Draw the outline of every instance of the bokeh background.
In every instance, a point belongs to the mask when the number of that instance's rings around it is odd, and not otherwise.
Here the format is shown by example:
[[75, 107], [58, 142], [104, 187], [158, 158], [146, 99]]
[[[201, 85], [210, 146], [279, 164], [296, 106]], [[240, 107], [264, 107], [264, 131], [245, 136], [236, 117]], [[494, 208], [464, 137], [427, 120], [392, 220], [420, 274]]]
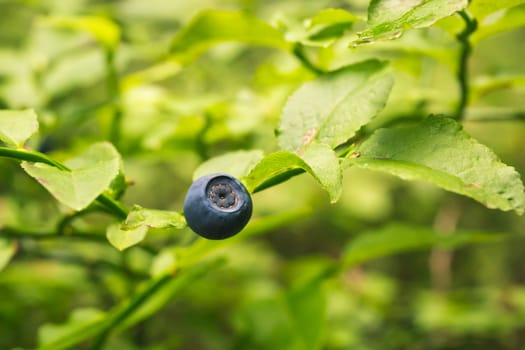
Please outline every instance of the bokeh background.
[[[343, 198], [334, 206], [312, 178], [302, 175], [254, 195], [254, 234], [226, 245], [209, 256], [226, 258], [224, 264], [211, 264], [205, 273], [179, 288], [167, 291], [161, 307], [149, 317], [110, 336], [106, 349], [518, 349], [525, 346], [525, 217], [489, 209], [474, 201], [421, 182], [407, 182], [382, 174], [349, 168], [345, 173]], [[292, 28], [326, 7], [343, 8], [366, 18], [367, 1], [157, 0], [90, 1], [86, 0], [0, 0], [0, 107], [8, 109], [34, 108], [39, 116], [40, 130], [30, 145], [61, 160], [88, 144], [107, 138], [116, 97], [108, 78], [112, 73], [102, 46], [87, 32], [54, 27], [48, 19], [58, 16], [100, 16], [116, 23], [122, 35], [113, 61], [121, 88], [118, 107], [122, 115], [122, 128], [116, 144], [122, 156], [126, 178], [132, 183], [121, 200], [128, 205], [179, 211], [194, 169], [205, 160], [231, 151], [257, 149], [267, 152], [278, 150], [275, 135], [281, 108], [291, 92], [314, 75], [291, 54], [274, 49], [231, 43], [214, 46], [198, 59], [182, 68], [166, 59], [173, 36], [202, 9], [245, 10], [283, 29]], [[158, 230], [150, 233], [143, 244], [120, 253], [104, 239], [105, 228], [113, 219], [97, 212], [73, 220], [70, 236], [53, 239], [19, 238], [17, 254], [0, 274], [0, 349], [34, 348], [73, 325], [92, 320], [129, 297], [149, 276], [154, 262], [182, 247], [192, 246], [198, 238], [187, 229], [182, 231]], [[457, 46], [453, 32], [462, 25], [457, 17], [443, 20], [429, 29], [409, 32], [398, 40], [351, 49], [342, 44], [308, 50], [311, 60], [330, 70], [371, 56], [390, 60], [396, 73], [396, 83], [387, 106], [368, 131], [403, 119], [420, 118], [432, 113], [453, 113], [459, 93], [454, 71]], [[471, 98], [464, 122], [465, 131], [494, 150], [501, 159], [525, 175], [525, 105], [523, 82], [525, 75], [525, 28], [490, 36], [475, 45], [470, 61]], [[381, 257], [323, 279], [320, 271], [339, 262], [346, 245], [363, 235], [381, 232], [395, 223], [398, 230], [434, 230], [452, 235], [459, 231], [490, 233], [503, 238], [484, 244], [467, 245], [452, 251], [434, 247]], [[0, 159], [0, 227], [35, 233], [55, 232], [57, 223], [67, 211], [12, 161]], [[89, 232], [101, 239], [74, 239], [76, 232]], [[89, 348], [89, 341], [77, 348]]]

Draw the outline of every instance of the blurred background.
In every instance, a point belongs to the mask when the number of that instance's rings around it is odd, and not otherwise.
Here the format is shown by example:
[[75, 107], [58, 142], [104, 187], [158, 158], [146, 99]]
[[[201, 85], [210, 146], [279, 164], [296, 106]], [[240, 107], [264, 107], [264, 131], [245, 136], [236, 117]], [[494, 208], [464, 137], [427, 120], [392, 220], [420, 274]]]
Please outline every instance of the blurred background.
[[[156, 312], [109, 337], [106, 349], [517, 349], [525, 347], [525, 218], [509, 212], [491, 210], [474, 201], [421, 182], [405, 182], [391, 176], [355, 169], [346, 169], [343, 198], [333, 206], [314, 180], [305, 174], [254, 195], [254, 217], [249, 236], [226, 245], [212, 255], [226, 258], [224, 264], [211, 264], [207, 272], [178, 289], [169, 290]], [[194, 169], [205, 160], [231, 151], [259, 149], [269, 153], [278, 149], [275, 134], [282, 106], [291, 92], [314, 75], [292, 54], [278, 50], [231, 43], [216, 45], [185, 67], [167, 60], [171, 39], [203, 9], [245, 10], [288, 33], [324, 8], [343, 8], [366, 19], [368, 1], [196, 0], [192, 1], [0, 0], [0, 107], [4, 109], [34, 108], [39, 116], [40, 130], [29, 146], [62, 160], [93, 142], [111, 138], [122, 155], [124, 172], [130, 185], [121, 200], [128, 205], [179, 211]], [[20, 233], [14, 258], [0, 273], [0, 349], [34, 348], [85, 321], [95, 319], [130, 296], [149, 277], [154, 264], [166, 256], [176, 259], [178, 249], [195, 245], [196, 237], [191, 231], [158, 230], [150, 233], [142, 244], [120, 253], [105, 240], [105, 228], [113, 219], [96, 212], [70, 221], [66, 237], [44, 239], [24, 238], [24, 233], [53, 233], [67, 211], [12, 161], [0, 158], [0, 226]], [[434, 113], [453, 114], [459, 92], [454, 73], [457, 51], [454, 34], [461, 30], [461, 20], [453, 16], [428, 29], [408, 32], [398, 40], [350, 49], [343, 40], [323, 48], [308, 48], [306, 53], [317, 65], [330, 70], [371, 57], [391, 60], [397, 80], [387, 106], [367, 130]], [[471, 96], [464, 123], [465, 130], [496, 153], [505, 162], [525, 174], [524, 78], [525, 74], [525, 29], [521, 28], [478, 40], [470, 58]], [[324, 278], [322, 271], [340, 261], [347, 245], [363, 236], [385, 232], [428, 230], [451, 234], [460, 231], [489, 233], [503, 237], [489, 243], [467, 245], [452, 251], [433, 247], [390, 254]], [[118, 45], [111, 56], [89, 29], [59, 24], [63, 17], [92, 16], [103, 19], [101, 38], [116, 30]], [[117, 113], [122, 117], [121, 130], [114, 131], [109, 120]], [[73, 348], [90, 348], [88, 341]], [[74, 238], [89, 233], [94, 239]], [[348, 35], [362, 28], [357, 23]]]

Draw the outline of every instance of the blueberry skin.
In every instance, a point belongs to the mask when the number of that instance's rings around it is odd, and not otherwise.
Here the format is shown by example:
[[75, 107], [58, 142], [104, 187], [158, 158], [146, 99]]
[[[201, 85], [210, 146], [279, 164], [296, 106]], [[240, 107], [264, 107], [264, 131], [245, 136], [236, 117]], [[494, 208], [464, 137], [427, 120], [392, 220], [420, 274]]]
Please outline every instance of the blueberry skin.
[[220, 173], [203, 176], [196, 180], [190, 187], [186, 195], [184, 202], [184, 213], [188, 226], [196, 233], [208, 239], [217, 240], [228, 238], [241, 231], [248, 222], [252, 213], [252, 201], [249, 193], [242, 183], [234, 177], [228, 174]]

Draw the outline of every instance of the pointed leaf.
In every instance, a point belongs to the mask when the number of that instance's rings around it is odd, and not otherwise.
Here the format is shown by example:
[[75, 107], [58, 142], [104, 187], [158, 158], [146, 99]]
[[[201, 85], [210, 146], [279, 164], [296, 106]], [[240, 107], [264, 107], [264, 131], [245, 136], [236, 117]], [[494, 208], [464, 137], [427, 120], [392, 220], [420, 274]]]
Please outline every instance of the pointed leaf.
[[374, 60], [356, 64], [306, 83], [295, 92], [288, 100], [283, 110], [280, 123], [279, 142], [281, 148], [290, 151], [298, 151], [314, 141], [318, 141], [335, 147], [351, 138], [361, 127], [369, 122], [384, 107], [393, 83], [391, 76], [383, 72], [384, 63]]
[[195, 59], [210, 47], [218, 43], [225, 42], [240, 42], [254, 45], [274, 47], [289, 50], [291, 46], [284, 39], [282, 34], [276, 29], [267, 23], [248, 13], [219, 10], [207, 10], [200, 13], [185, 27], [178, 33], [173, 40], [170, 51], [174, 58], [182, 62], [189, 62]]
[[525, 195], [520, 176], [515, 169], [502, 163], [490, 149], [476, 141], [463, 131], [461, 125], [449, 118], [438, 116], [430, 116], [419, 125], [393, 129], [380, 129], [359, 146], [353, 158], [348, 159], [349, 164], [369, 169], [387, 172], [405, 179], [427, 180], [447, 190], [473, 198], [490, 208], [497, 208], [503, 210], [514, 210], [521, 215], [524, 211]]
[[510, 8], [525, 3], [525, 0], [496, 0], [498, 1], [490, 0], [473, 0], [469, 6], [469, 10], [479, 21], [488, 15], [501, 10]]
[[331, 148], [323, 144], [315, 143], [307, 147], [302, 155], [302, 157], [294, 153], [283, 151], [269, 154], [258, 163], [247, 177], [243, 179], [246, 184], [249, 191], [256, 192], [284, 181], [289, 178], [305, 171], [311, 174], [321, 185], [328, 193], [332, 202], [337, 201], [341, 194], [342, 182], [341, 168], [339, 164], [339, 161]]
[[423, 2], [423, 0], [372, 0], [369, 5], [368, 10], [368, 18], [367, 22], [369, 26], [372, 26], [381, 23], [393, 21], [399, 18], [403, 15], [411, 10], [415, 7]]
[[262, 151], [257, 150], [246, 151], [243, 150], [232, 152], [212, 158], [203, 163], [194, 171], [193, 178], [195, 180], [205, 175], [216, 173], [226, 173], [238, 178], [248, 175], [253, 168], [264, 156]]
[[435, 246], [445, 249], [453, 249], [470, 244], [493, 243], [511, 237], [510, 235], [476, 232], [457, 232], [453, 234], [445, 234], [436, 232], [429, 228], [412, 226], [397, 224], [393, 224], [383, 228], [363, 233], [358, 236], [347, 245], [343, 254], [343, 261], [346, 268], [351, 267], [378, 258], [400, 253], [429, 249]]
[[321, 40], [333, 38], [337, 38], [342, 35], [344, 31], [351, 28], [354, 22], [355, 22], [359, 19], [348, 11], [341, 9], [323, 9], [310, 20], [307, 29], [309, 40]]
[[507, 10], [495, 19], [487, 23], [485, 21], [480, 23], [477, 30], [473, 34], [471, 38], [472, 42], [476, 43], [485, 38], [496, 34], [504, 32], [513, 30], [525, 26], [525, 5], [520, 5]]
[[142, 226], [150, 228], [170, 228], [181, 229], [186, 227], [184, 216], [177, 212], [172, 211], [156, 210], [143, 208], [137, 205], [135, 205], [128, 215], [125, 221], [121, 226], [121, 230], [134, 230]]
[[93, 145], [78, 156], [65, 162], [65, 164], [70, 170], [62, 170], [44, 163], [38, 163], [22, 162], [22, 167], [27, 173], [39, 182], [58, 200], [62, 203], [78, 211], [83, 209], [96, 199], [103, 191], [109, 187], [112, 181], [119, 174], [120, 160], [120, 156], [117, 151], [110, 143], [102, 142]]
[[[373, 1], [370, 8], [372, 19], [371, 25], [364, 31], [358, 34], [360, 39], [354, 41], [354, 45], [369, 43], [378, 40], [387, 40], [397, 38], [406, 30], [429, 27], [437, 21], [443, 18], [450, 16], [466, 7], [469, 1], [465, 0], [449, 0], [451, 1], [435, 0], [422, 1], [410, 9], [407, 3], [400, 5], [400, 1], [395, 0]], [[411, 0], [410, 2], [413, 6], [416, 2]], [[384, 11], [387, 8], [392, 8], [392, 10]], [[381, 15], [377, 14], [381, 11]], [[380, 21], [383, 19], [387, 21]]]
[[145, 237], [149, 228], [145, 225], [141, 226], [137, 226], [136, 228], [126, 229], [127, 230], [121, 229], [120, 224], [116, 224], [108, 227], [106, 234], [108, 241], [116, 248], [121, 251], [126, 249], [141, 242]]
[[0, 110], [0, 140], [6, 143], [6, 144], [21, 148], [27, 139], [38, 130], [38, 122], [37, 117], [34, 111], [30, 109], [18, 111], [12, 110]]

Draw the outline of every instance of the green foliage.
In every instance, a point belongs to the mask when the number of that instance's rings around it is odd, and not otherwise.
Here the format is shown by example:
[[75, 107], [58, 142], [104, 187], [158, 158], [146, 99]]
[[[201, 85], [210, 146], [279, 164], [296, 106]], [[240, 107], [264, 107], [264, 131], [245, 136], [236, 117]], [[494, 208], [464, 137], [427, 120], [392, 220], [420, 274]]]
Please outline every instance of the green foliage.
[[460, 125], [448, 118], [434, 116], [428, 118], [417, 126], [393, 129], [381, 129], [356, 148], [355, 157], [350, 159], [349, 163], [366, 168], [388, 172], [405, 179], [422, 179], [430, 181], [445, 189], [471, 197], [483, 203], [490, 208], [497, 208], [503, 210], [514, 210], [521, 215], [524, 211], [524, 205], [525, 201], [524, 190], [519, 174], [513, 168], [501, 163], [491, 150], [474, 140], [462, 130]]
[[[0, 349], [287, 349], [291, 350], [396, 349], [522, 349], [525, 306], [522, 258], [525, 194], [521, 176], [525, 171], [522, 148], [524, 134], [523, 1], [447, 0], [387, 0], [323, 2], [271, 1], [186, 2], [169, 0], [101, 2], [43, 0], [1, 3], [0, 46]], [[253, 217], [240, 233], [222, 242], [203, 239], [191, 231], [181, 210], [188, 187], [198, 178], [211, 173], [228, 173], [240, 179], [252, 195]]]

